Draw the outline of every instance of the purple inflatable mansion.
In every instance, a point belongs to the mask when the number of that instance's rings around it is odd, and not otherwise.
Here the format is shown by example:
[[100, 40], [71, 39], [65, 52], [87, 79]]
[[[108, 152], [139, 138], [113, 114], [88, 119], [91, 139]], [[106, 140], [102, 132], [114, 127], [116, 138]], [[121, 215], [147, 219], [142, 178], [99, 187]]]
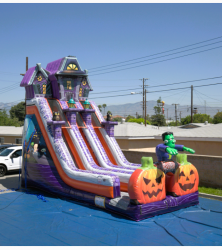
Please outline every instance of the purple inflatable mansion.
[[[198, 200], [198, 191], [176, 196], [168, 195], [165, 189], [165, 174], [155, 166], [150, 169], [145, 169], [143, 165], [128, 162], [115, 139], [114, 134], [114, 126], [119, 123], [105, 120], [96, 104], [88, 98], [92, 87], [90, 83], [87, 70], [82, 70], [76, 56], [68, 56], [47, 64], [45, 69], [38, 63], [27, 71], [20, 85], [26, 89], [26, 115], [23, 133], [23, 150], [22, 187], [37, 188], [61, 197], [67, 197], [93, 205], [110, 212], [117, 213], [130, 219], [138, 221], [153, 216], [197, 204]], [[142, 190], [140, 196], [148, 195], [145, 202], [140, 202], [130, 195], [134, 190], [129, 191], [129, 183], [133, 182], [132, 186], [135, 191], [138, 187]], [[162, 186], [159, 192], [151, 191], [148, 187], [148, 183], [152, 183], [151, 179], [155, 180], [151, 188], [158, 184]], [[148, 192], [144, 193], [142, 185], [147, 185]], [[158, 197], [162, 191], [162, 198]], [[134, 176], [137, 171], [140, 175]]]

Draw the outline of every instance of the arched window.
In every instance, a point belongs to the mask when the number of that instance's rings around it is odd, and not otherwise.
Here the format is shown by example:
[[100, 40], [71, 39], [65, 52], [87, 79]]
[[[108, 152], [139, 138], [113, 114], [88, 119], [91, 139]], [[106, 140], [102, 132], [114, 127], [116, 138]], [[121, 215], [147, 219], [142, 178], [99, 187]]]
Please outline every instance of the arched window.
[[72, 63], [67, 66], [67, 70], [78, 70], [78, 68], [76, 64]]

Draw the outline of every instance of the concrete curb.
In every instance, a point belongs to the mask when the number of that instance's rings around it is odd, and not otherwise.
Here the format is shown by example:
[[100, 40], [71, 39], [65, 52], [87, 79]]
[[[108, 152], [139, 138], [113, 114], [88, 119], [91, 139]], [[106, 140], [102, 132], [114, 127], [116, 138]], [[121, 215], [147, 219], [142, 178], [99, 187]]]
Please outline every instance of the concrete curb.
[[222, 196], [213, 195], [204, 193], [200, 193], [199, 191], [199, 197], [204, 198], [217, 200], [222, 201]]

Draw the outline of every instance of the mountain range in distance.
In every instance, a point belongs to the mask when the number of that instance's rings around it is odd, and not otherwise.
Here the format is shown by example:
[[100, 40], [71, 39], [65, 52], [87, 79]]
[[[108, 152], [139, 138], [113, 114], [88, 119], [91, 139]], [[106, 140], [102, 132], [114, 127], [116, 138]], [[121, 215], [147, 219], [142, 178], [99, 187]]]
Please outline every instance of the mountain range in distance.
[[18, 104], [20, 102], [14, 102], [6, 103], [0, 102], [0, 110], [4, 110], [4, 108], [9, 115], [9, 111], [11, 108], [12, 107]]
[[[108, 105], [105, 109], [105, 113], [103, 107], [102, 110], [102, 115], [106, 115], [107, 111], [111, 111], [113, 115], [114, 116], [118, 115], [123, 117], [127, 117], [129, 115], [136, 116], [136, 112], [138, 115], [142, 115], [142, 102], [137, 102], [135, 103], [130, 103], [115, 105]], [[193, 108], [197, 108], [197, 113], [205, 114], [205, 113], [213, 117], [218, 111], [222, 112], [222, 107], [219, 106], [215, 107], [208, 106], [206, 102], [206, 107], [203, 105], [193, 105]], [[181, 119], [191, 114], [191, 105], [177, 105], [177, 116], [179, 119], [181, 114]], [[164, 108], [164, 114], [166, 119], [170, 119], [175, 120], [175, 105], [172, 105], [165, 103]], [[153, 100], [149, 101], [147, 101], [147, 114], [151, 116], [155, 114], [154, 112], [154, 108], [157, 104], [157, 102]], [[15, 102], [6, 103], [0, 102], [0, 109], [5, 109], [8, 113], [12, 106], [16, 105], [20, 102], [15, 103]], [[96, 101], [96, 105], [101, 105], [104, 103], [100, 103]]]
[[[113, 115], [114, 116], [118, 115], [123, 117], [127, 117], [129, 115], [136, 116], [136, 112], [138, 115], [142, 115], [142, 102], [137, 102], [135, 103], [130, 103], [115, 105], [107, 105], [107, 106], [104, 113], [104, 108], [102, 108], [102, 115], [106, 115], [107, 111], [111, 111]], [[209, 115], [213, 118], [213, 117], [218, 111], [220, 112], [222, 111], [222, 107], [210, 107], [206, 102], [206, 107], [203, 105], [193, 105], [194, 110], [195, 108], [197, 109], [197, 113], [205, 114], [205, 113]], [[181, 119], [191, 114], [191, 105], [177, 105], [177, 116], [179, 119], [181, 114]], [[165, 104], [164, 107], [164, 114], [166, 119], [170, 119], [175, 120], [175, 105]], [[147, 101], [147, 111], [146, 113], [151, 116], [155, 114], [154, 112], [154, 108], [157, 104], [157, 102], [155, 101]], [[100, 103], [96, 101], [96, 105], [101, 105], [104, 103]]]

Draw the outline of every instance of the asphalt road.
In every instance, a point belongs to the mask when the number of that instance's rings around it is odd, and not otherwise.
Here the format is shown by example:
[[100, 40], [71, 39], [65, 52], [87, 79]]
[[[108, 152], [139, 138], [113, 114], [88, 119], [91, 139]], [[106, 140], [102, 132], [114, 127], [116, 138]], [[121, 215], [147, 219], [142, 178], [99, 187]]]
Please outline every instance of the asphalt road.
[[12, 171], [14, 172], [7, 173], [4, 177], [0, 177], [0, 194], [12, 192], [15, 192], [11, 190], [7, 190], [9, 189], [17, 189], [19, 185], [19, 175], [18, 171]]

